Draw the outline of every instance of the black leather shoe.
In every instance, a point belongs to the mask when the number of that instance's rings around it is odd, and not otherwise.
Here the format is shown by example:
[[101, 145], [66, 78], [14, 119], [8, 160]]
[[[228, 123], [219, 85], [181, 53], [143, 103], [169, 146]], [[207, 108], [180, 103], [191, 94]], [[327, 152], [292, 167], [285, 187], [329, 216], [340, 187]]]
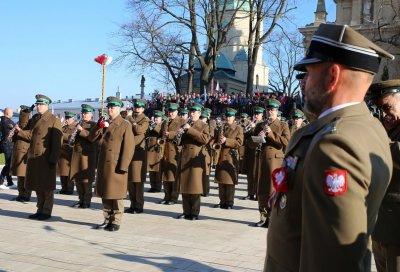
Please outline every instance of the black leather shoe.
[[187, 217], [187, 215], [183, 214], [181, 214], [175, 218], [180, 219], [186, 219]]
[[67, 195], [73, 195], [73, 191], [65, 191], [64, 194]]
[[47, 214], [41, 214], [38, 216], [38, 220], [43, 221], [51, 218], [51, 215]]
[[139, 213], [143, 213], [143, 209], [135, 208], [134, 209], [134, 213], [141, 214]]
[[227, 204], [226, 209], [233, 209], [233, 205], [228, 205]]
[[168, 205], [174, 205], [177, 203], [174, 201], [169, 201], [165, 204]]
[[42, 213], [37, 212], [37, 213], [29, 215], [28, 218], [31, 219], [38, 219], [41, 214]]
[[83, 204], [81, 202], [77, 202], [72, 205], [71, 206], [71, 207], [78, 208]]
[[23, 201], [22, 199], [22, 202], [29, 202], [30, 201], [30, 197], [22, 197]]
[[256, 224], [253, 226], [258, 227], [268, 228], [269, 224], [269, 220], [265, 220], [265, 221], [263, 220], [258, 221], [260, 222], [254, 223]]
[[87, 204], [83, 203], [79, 205], [79, 208], [83, 209], [90, 208], [90, 204]]
[[190, 218], [190, 220], [195, 221], [199, 219], [198, 215], [191, 215]]
[[7, 184], [8, 187], [14, 186], [14, 185], [13, 181], [8, 181]]
[[209, 194], [205, 193], [207, 194], [202, 194], [203, 197], [208, 197]]
[[212, 206], [214, 207], [212, 208], [222, 208], [221, 204], [216, 204]]
[[24, 197], [20, 196], [16, 196], [18, 197], [13, 198], [14, 201], [23, 202], [24, 202]]
[[157, 193], [162, 191], [154, 188], [150, 188], [147, 192], [152, 193]]
[[103, 229], [109, 224], [105, 221], [101, 224], [99, 224], [94, 227], [96, 229]]
[[162, 204], [167, 204], [169, 202], [165, 200], [163, 200], [157, 203]]
[[126, 208], [124, 211], [124, 213], [128, 213], [133, 214], [135, 213], [135, 210], [132, 208]]
[[112, 223], [110, 223], [105, 226], [107, 227], [104, 227], [104, 230], [111, 231], [118, 231], [120, 228], [120, 226]]

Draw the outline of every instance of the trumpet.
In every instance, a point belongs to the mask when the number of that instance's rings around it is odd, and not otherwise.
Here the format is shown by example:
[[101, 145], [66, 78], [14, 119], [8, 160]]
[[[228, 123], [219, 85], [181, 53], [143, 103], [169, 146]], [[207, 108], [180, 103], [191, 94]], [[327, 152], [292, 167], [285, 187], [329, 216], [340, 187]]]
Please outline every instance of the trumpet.
[[256, 118], [253, 118], [252, 122], [250, 123], [245, 127], [244, 128], [244, 133], [246, 133], [250, 131], [252, 128], [253, 130], [253, 128], [257, 122]]

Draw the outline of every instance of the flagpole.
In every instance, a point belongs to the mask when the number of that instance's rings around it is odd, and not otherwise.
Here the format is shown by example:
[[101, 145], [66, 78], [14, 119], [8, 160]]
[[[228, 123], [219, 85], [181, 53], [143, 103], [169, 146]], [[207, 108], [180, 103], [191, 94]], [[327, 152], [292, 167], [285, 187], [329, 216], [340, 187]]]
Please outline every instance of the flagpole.
[[103, 116], [104, 103], [105, 87], [105, 81], [106, 71], [106, 67], [105, 63], [101, 65], [102, 67], [102, 83], [101, 100], [101, 116], [99, 117]]

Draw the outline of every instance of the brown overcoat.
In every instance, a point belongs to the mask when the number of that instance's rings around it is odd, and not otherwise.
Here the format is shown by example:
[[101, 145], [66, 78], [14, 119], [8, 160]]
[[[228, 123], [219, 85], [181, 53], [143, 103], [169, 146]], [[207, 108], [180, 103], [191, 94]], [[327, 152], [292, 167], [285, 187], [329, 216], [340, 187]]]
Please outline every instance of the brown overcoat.
[[26, 182], [25, 186], [27, 190], [38, 191], [50, 191], [55, 189], [56, 185], [56, 166], [61, 151], [62, 137], [61, 124], [60, 120], [53, 115], [49, 110], [42, 114], [36, 114], [32, 117], [33, 121], [23, 130], [18, 133], [18, 138], [30, 142], [30, 146], [28, 150], [27, 159]]
[[126, 118], [132, 125], [132, 129], [134, 136], [134, 140], [135, 148], [133, 158], [131, 162], [129, 167], [128, 180], [130, 182], [145, 182], [146, 178], [147, 166], [147, 158], [145, 137], [149, 126], [149, 119], [143, 114], [138, 114], [140, 115], [129, 116]]
[[91, 134], [90, 138], [92, 142], [100, 137], [100, 147], [97, 168], [96, 191], [98, 196], [104, 199], [124, 199], [126, 196], [129, 166], [133, 156], [134, 150], [134, 137], [130, 123], [118, 115], [110, 124], [108, 128], [100, 129], [93, 129], [90, 134]]
[[150, 172], [159, 172], [161, 169], [160, 165], [161, 163], [161, 156], [160, 152], [163, 147], [158, 144], [158, 140], [162, 138], [161, 131], [161, 124], [157, 124], [153, 130], [149, 130], [146, 139], [147, 149], [146, 147], [147, 153], [147, 171]]
[[205, 173], [205, 157], [203, 151], [204, 145], [208, 143], [210, 139], [210, 137], [208, 125], [198, 119], [185, 133], [182, 138], [182, 151], [179, 166], [179, 171], [180, 193], [185, 194], [203, 194], [202, 182], [203, 176]]
[[204, 154], [205, 156], [206, 170], [205, 174], [208, 176], [209, 176], [211, 172], [212, 154], [212, 145], [214, 141], [213, 136], [214, 138], [215, 126], [215, 122], [210, 122], [208, 125], [208, 127], [210, 135], [210, 139], [203, 149]]
[[177, 177], [178, 165], [179, 156], [181, 147], [174, 144], [173, 141], [179, 129], [186, 121], [180, 117], [176, 117], [168, 122], [168, 126], [167, 130], [169, 133], [164, 148], [164, 155], [162, 161], [162, 180], [169, 182], [175, 182]]
[[58, 162], [58, 175], [61, 176], [69, 176], [70, 168], [71, 165], [72, 149], [68, 144], [68, 141], [76, 126], [76, 124], [71, 124], [73, 125], [66, 125], [62, 127], [63, 136], [62, 139], [62, 145], [60, 154]]
[[81, 125], [82, 129], [77, 135], [74, 144], [72, 154], [70, 176], [70, 180], [82, 180], [80, 181], [94, 180], [97, 162], [97, 142], [92, 142], [90, 136], [90, 132], [96, 127], [96, 123], [92, 121], [82, 122]]
[[[19, 138], [16, 133], [13, 138], [14, 143], [11, 162], [11, 168], [10, 168], [12, 176], [25, 177], [26, 173], [27, 153], [30, 145], [29, 141], [23, 140]], [[30, 113], [21, 111], [18, 124], [21, 129], [26, 129], [29, 119]], [[32, 123], [32, 118], [31, 121]]]
[[238, 184], [238, 180], [239, 160], [238, 149], [243, 143], [243, 130], [241, 126], [234, 123], [230, 125], [224, 124], [223, 130], [223, 134], [226, 138], [226, 142], [222, 146], [218, 162], [216, 169], [216, 179], [218, 183], [227, 184], [231, 185]]

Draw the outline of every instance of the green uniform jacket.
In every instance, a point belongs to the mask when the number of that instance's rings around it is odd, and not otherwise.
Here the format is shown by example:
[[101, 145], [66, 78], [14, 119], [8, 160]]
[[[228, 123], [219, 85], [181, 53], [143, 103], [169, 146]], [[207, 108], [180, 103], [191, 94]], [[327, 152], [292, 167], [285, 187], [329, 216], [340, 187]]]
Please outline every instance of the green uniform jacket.
[[[25, 177], [26, 173], [27, 154], [28, 150], [30, 144], [29, 141], [23, 140], [18, 138], [17, 134], [14, 134], [13, 140], [14, 142], [12, 157], [11, 162], [11, 174], [14, 176]], [[25, 112], [21, 111], [18, 124], [21, 129], [25, 129], [27, 127], [29, 120], [32, 122], [33, 120], [29, 119], [30, 113]]]

